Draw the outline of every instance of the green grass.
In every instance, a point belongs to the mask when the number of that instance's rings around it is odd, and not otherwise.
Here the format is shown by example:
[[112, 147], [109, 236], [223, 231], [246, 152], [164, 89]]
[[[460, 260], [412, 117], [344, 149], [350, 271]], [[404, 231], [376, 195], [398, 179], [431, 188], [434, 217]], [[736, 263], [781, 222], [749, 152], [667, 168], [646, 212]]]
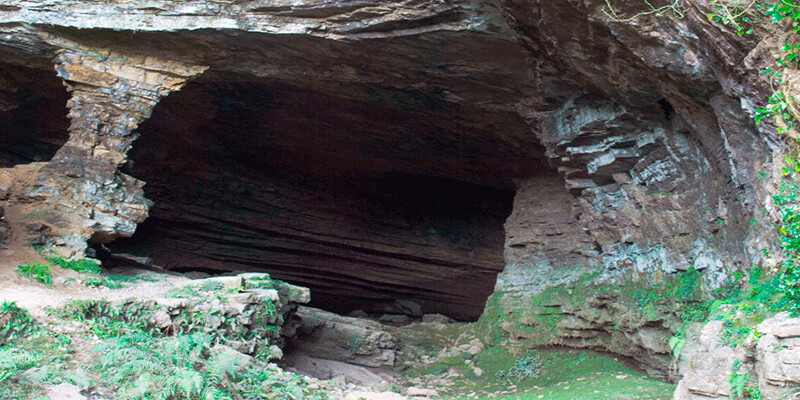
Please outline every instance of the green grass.
[[[500, 346], [487, 348], [473, 357], [468, 354], [453, 355], [437, 360], [423, 368], [410, 369], [402, 372], [405, 376], [444, 375], [450, 368], [457, 371], [464, 377], [451, 380], [455, 383], [450, 388], [437, 388], [445, 398], [466, 399], [468, 394], [477, 393], [471, 399], [554, 399], [558, 400], [587, 399], [671, 400], [675, 385], [647, 377], [644, 373], [633, 369], [609, 356], [592, 351], [560, 348], [531, 349], [514, 353]], [[517, 392], [509, 394], [499, 394], [515, 386]], [[483, 372], [479, 375], [475, 373], [475, 366]]]
[[118, 388], [117, 393], [118, 398], [143, 400], [169, 398], [230, 400], [243, 398], [257, 400], [276, 399], [323, 399], [327, 397], [308, 390], [303, 380], [295, 375], [270, 369], [264, 364], [230, 351], [220, 351], [213, 347], [213, 338], [199, 333], [159, 338], [140, 333], [135, 333], [107, 339], [99, 343], [93, 350], [99, 355], [95, 370], [101, 374], [106, 386]]
[[625, 379], [618, 379], [614, 374], [598, 372], [580, 378], [580, 381], [560, 382], [554, 385], [538, 388], [526, 389], [518, 393], [502, 395], [495, 397], [476, 397], [477, 399], [522, 400], [534, 399], [555, 400], [607, 400], [611, 399], [630, 400], [671, 400], [675, 386], [636, 376], [629, 376]]

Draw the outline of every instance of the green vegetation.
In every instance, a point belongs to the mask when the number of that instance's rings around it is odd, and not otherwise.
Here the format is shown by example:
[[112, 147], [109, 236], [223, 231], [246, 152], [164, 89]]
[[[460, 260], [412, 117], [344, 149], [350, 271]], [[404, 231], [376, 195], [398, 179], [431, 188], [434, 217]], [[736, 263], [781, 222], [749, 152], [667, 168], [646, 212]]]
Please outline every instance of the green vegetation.
[[250, 358], [222, 347], [214, 347], [211, 337], [199, 333], [160, 338], [156, 338], [140, 333], [134, 333], [108, 339], [98, 344], [93, 351], [100, 354], [96, 367], [108, 385], [119, 388], [116, 399], [164, 399], [177, 398], [193, 400], [198, 399], [228, 400], [239, 399], [321, 399], [325, 397], [310, 392], [296, 375], [281, 373], [263, 364], [253, 363]]
[[[0, 399], [33, 399], [42, 394], [45, 387], [69, 381], [84, 390], [102, 389], [107, 395], [117, 399], [153, 400], [207, 400], [326, 399], [324, 395], [311, 391], [299, 376], [282, 371], [268, 362], [269, 350], [266, 345], [258, 347], [256, 357], [242, 354], [227, 346], [228, 341], [255, 340], [258, 344], [269, 343], [267, 338], [278, 334], [272, 325], [257, 326], [255, 331], [236, 326], [235, 332], [243, 332], [238, 336], [231, 335], [237, 316], [231, 318], [207, 312], [181, 310], [179, 315], [171, 315], [172, 322], [167, 329], [155, 327], [155, 313], [163, 308], [152, 301], [113, 303], [104, 300], [75, 300], [58, 309], [49, 309], [50, 315], [60, 325], [71, 320], [69, 335], [54, 333], [48, 325], [37, 326], [26, 311], [13, 303], [4, 302], [0, 308]], [[254, 313], [265, 309], [263, 318], [274, 320], [277, 310], [270, 302], [271, 307], [255, 308]], [[221, 285], [213, 282], [201, 288], [210, 291], [222, 289]], [[207, 321], [216, 317], [220, 326], [209, 327]], [[82, 357], [72, 357], [80, 351]], [[91, 346], [92, 352], [84, 351]]]
[[525, 380], [527, 378], [538, 378], [540, 369], [541, 369], [540, 358], [538, 354], [533, 354], [518, 359], [514, 366], [506, 370], [498, 371], [496, 374], [498, 378], [506, 379], [511, 384]]
[[480, 377], [470, 372], [450, 390], [454, 398], [464, 398], [464, 394], [474, 390], [480, 395], [475, 398], [482, 398], [490, 393], [501, 393], [513, 387], [517, 393], [497, 396], [500, 399], [535, 399], [544, 398], [550, 400], [594, 399], [598, 400], [609, 399], [653, 400], [669, 399], [674, 389], [673, 385], [648, 378], [643, 373], [632, 370], [614, 359], [588, 350], [546, 349], [530, 350], [517, 354], [510, 352], [508, 348], [495, 347], [484, 350], [472, 359], [474, 366], [484, 371]]
[[105, 300], [74, 300], [67, 303], [60, 309], [51, 311], [51, 315], [64, 319], [84, 323], [90, 332], [100, 338], [105, 339], [133, 332], [144, 332], [151, 335], [157, 335], [161, 333], [152, 324], [154, 309], [154, 304], [147, 302], [136, 303], [123, 309], [114, 306]]
[[22, 276], [27, 278], [36, 280], [44, 284], [49, 286], [52, 282], [52, 278], [50, 274], [50, 267], [46, 265], [41, 265], [38, 263], [31, 263], [33, 264], [21, 265], [17, 267], [17, 272]]
[[122, 288], [123, 284], [118, 281], [108, 278], [90, 277], [83, 280], [83, 285], [96, 288], [103, 286], [113, 289]]
[[35, 331], [36, 327], [30, 315], [25, 309], [21, 308], [14, 302], [3, 302], [0, 306], [0, 347], [16, 341], [21, 337], [31, 332]]
[[42, 384], [51, 384], [75, 378], [75, 374], [65, 374], [65, 367], [72, 358], [70, 354], [70, 339], [63, 335], [41, 329], [33, 321], [27, 311], [19, 307], [14, 303], [4, 302], [0, 308], [0, 399], [27, 399], [34, 398], [31, 394], [36, 392]]
[[51, 256], [46, 258], [47, 261], [62, 268], [75, 271], [81, 273], [98, 274], [102, 271], [99, 262], [95, 260], [86, 258], [84, 259], [79, 259], [67, 260], [59, 257]]

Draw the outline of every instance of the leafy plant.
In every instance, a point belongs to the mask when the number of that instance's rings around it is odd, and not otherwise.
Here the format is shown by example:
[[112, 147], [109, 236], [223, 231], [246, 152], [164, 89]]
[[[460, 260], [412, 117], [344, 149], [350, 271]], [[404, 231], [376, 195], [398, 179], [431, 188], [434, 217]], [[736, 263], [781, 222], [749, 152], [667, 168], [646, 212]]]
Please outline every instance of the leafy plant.
[[32, 353], [28, 351], [12, 347], [7, 348], [0, 348], [0, 387], [2, 387], [4, 381], [25, 370], [32, 367], [39, 359]]
[[52, 282], [52, 278], [49, 272], [50, 270], [49, 266], [45, 265], [41, 265], [38, 263], [34, 263], [30, 264], [24, 265], [19, 265], [17, 268], [18, 273], [22, 276], [30, 279], [34, 279], [46, 285], [50, 285]]
[[144, 302], [137, 307], [129, 307], [123, 312], [105, 300], [74, 300], [67, 303], [60, 309], [54, 312], [57, 316], [85, 323], [91, 332], [103, 339], [139, 332], [154, 334], [159, 332], [151, 325], [153, 310], [148, 303]]
[[72, 270], [81, 273], [99, 274], [101, 272], [101, 268], [99, 262], [95, 260], [86, 258], [69, 260], [54, 256], [52, 257], [46, 257], [47, 261], [62, 268]]
[[32, 398], [32, 394], [42, 389], [44, 384], [50, 384], [60, 379], [65, 366], [71, 360], [70, 349], [70, 339], [66, 336], [42, 330], [37, 330], [25, 336], [21, 336], [12, 346], [0, 347], [0, 399], [27, 399]]
[[708, 19], [717, 22], [721, 23], [726, 26], [731, 26], [735, 28], [739, 36], [753, 33], [752, 23], [758, 21], [758, 17], [749, 14], [751, 10], [762, 8], [762, 5], [757, 5], [757, 0], [743, 2], [724, 0], [710, 0], [714, 13], [707, 14]]

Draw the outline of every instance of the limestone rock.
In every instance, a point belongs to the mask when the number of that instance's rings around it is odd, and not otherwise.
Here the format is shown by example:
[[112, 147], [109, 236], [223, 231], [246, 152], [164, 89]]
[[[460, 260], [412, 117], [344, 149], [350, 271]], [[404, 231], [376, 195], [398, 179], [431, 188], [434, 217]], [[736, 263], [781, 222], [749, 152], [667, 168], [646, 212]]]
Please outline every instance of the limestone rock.
[[342, 316], [332, 313], [308, 307], [300, 307], [296, 314], [300, 321], [300, 326], [297, 331], [297, 335], [292, 342], [292, 351], [312, 356], [318, 358], [337, 361], [369, 367], [393, 367], [396, 360], [396, 351], [399, 347], [399, 343], [384, 325], [368, 320]]
[[432, 389], [413, 387], [409, 387], [406, 392], [406, 396], [418, 397], [422, 397], [433, 398], [438, 397], [438, 393], [436, 390]]
[[80, 393], [80, 389], [76, 386], [72, 384], [68, 383], [61, 383], [61, 384], [48, 388], [46, 396], [49, 400], [84, 400], [88, 398]]
[[712, 321], [706, 324], [699, 333], [691, 333], [689, 342], [683, 351], [681, 369], [684, 376], [680, 382], [674, 396], [674, 400], [699, 400], [711, 397], [730, 397], [728, 382], [731, 374], [748, 374], [751, 383], [756, 382], [754, 388], [760, 391], [762, 399], [781, 399], [793, 396], [791, 386], [800, 379], [800, 370], [798, 361], [800, 356], [800, 319], [789, 317], [787, 313], [780, 313], [774, 317], [766, 320], [756, 327], [760, 336], [757, 345], [747, 344], [733, 348], [722, 341], [722, 322]]
[[343, 400], [404, 400], [407, 398], [397, 393], [391, 392], [370, 392], [354, 391], [346, 394], [343, 398]]

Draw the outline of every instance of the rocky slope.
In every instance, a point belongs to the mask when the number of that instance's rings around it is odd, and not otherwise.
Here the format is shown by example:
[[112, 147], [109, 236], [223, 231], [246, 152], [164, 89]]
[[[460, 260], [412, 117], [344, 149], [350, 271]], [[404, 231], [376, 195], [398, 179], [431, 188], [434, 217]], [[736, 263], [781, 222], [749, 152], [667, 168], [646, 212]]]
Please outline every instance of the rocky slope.
[[[647, 11], [647, 2], [581, 0], [316, 2], [172, 0], [87, 2], [75, 0], [12, 0], [0, 8], [0, 131], [4, 166], [53, 157], [31, 173], [7, 172], [6, 176], [34, 175], [34, 184], [17, 184], [5, 194], [8, 207], [25, 204], [27, 218], [50, 226], [49, 243], [67, 256], [84, 254], [87, 242], [109, 243], [110, 249], [151, 257], [154, 263], [182, 270], [260, 270], [311, 287], [319, 296], [313, 305], [342, 312], [405, 300], [460, 319], [476, 319], [493, 290], [485, 318], [499, 328], [498, 335], [542, 345], [563, 344], [613, 351], [636, 359], [654, 374], [669, 374], [671, 357], [666, 341], [679, 326], [681, 313], [668, 298], [637, 300], [640, 293], [692, 276], [692, 296], [709, 298], [734, 272], [756, 264], [770, 270], [776, 261], [762, 256], [774, 248], [774, 210], [765, 198], [775, 185], [784, 145], [770, 124], [753, 125], [751, 117], [769, 91], [756, 72], [771, 61], [766, 31], [742, 38], [707, 19], [713, 8], [707, 1], [684, 2], [679, 12], [627, 18]], [[70, 128], [58, 112], [67, 107]], [[68, 91], [54, 89], [60, 77]], [[31, 111], [43, 115], [31, 124]]]

